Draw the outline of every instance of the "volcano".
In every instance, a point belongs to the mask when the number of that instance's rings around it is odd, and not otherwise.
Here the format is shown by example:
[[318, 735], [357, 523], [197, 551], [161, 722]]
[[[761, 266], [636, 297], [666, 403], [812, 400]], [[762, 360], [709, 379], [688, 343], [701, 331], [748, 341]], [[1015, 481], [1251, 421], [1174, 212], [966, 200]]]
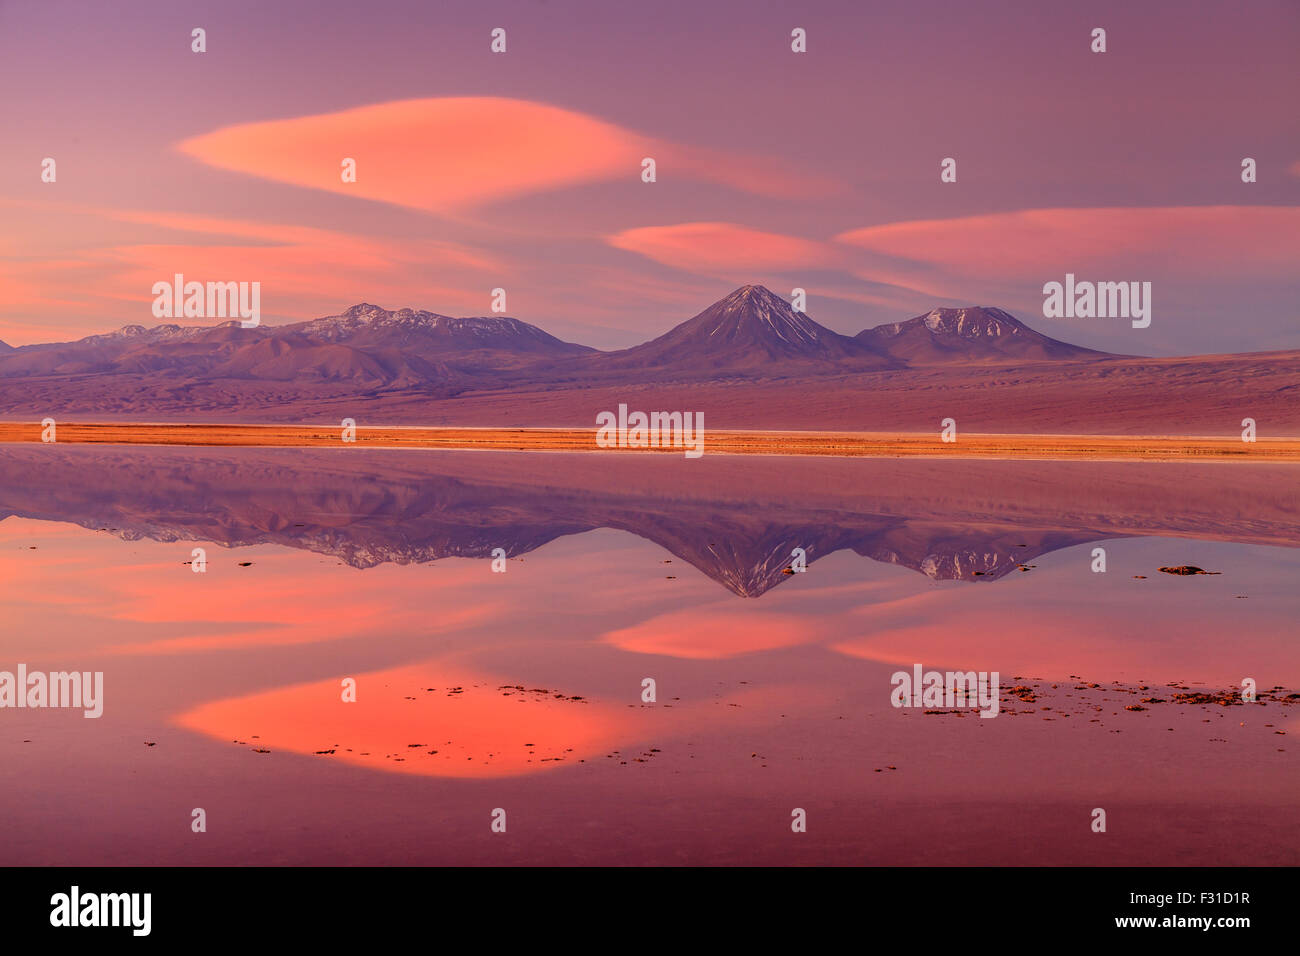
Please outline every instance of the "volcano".
[[1056, 340], [1033, 330], [1005, 311], [989, 307], [940, 308], [902, 322], [887, 324], [863, 331], [855, 337], [856, 341], [879, 353], [912, 365], [1030, 360], [1081, 361], [1119, 357], [1109, 353], [1096, 351]]
[[745, 285], [660, 337], [631, 348], [599, 356], [599, 367], [630, 369], [672, 368], [682, 370], [758, 370], [772, 362], [791, 363], [849, 362], [858, 367], [887, 368], [897, 364], [876, 354], [869, 346], [820, 325], [802, 312], [796, 312], [789, 303], [762, 285]]

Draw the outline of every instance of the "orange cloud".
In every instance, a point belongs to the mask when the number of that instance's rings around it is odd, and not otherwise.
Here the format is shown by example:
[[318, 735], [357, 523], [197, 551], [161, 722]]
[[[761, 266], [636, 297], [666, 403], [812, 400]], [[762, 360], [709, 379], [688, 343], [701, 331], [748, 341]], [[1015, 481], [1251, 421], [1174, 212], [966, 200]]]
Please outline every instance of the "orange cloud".
[[781, 270], [800, 268], [834, 268], [842, 258], [841, 252], [823, 243], [753, 229], [725, 222], [691, 222], [672, 225], [629, 229], [608, 237], [609, 244], [617, 248], [638, 253], [660, 263], [689, 271], [704, 272], [763, 269]]
[[667, 160], [659, 166], [660, 174], [673, 175], [678, 169], [691, 178], [712, 182], [738, 190], [769, 197], [786, 198], [816, 198], [834, 195], [842, 190], [840, 184], [826, 177], [805, 172], [779, 160], [752, 156], [717, 149], [690, 147], [660, 141], [654, 146]]
[[356, 702], [343, 702], [341, 676], [202, 704], [174, 719], [178, 725], [221, 741], [305, 755], [388, 772], [455, 778], [495, 778], [554, 770], [605, 755], [636, 741], [692, 734], [704, 719], [719, 727], [761, 726], [799, 697], [799, 690], [785, 685], [729, 693], [715, 700], [687, 702], [669, 709], [629, 707], [626, 702], [602, 702], [565, 687], [563, 700], [555, 689], [504, 684], [504, 679], [440, 659], [356, 675]]
[[720, 659], [816, 642], [822, 631], [811, 615], [784, 614], [737, 607], [729, 603], [712, 609], [701, 608], [661, 615], [638, 624], [606, 633], [600, 640], [626, 651], [690, 659]]
[[[353, 235], [328, 229], [178, 213], [124, 210], [61, 204], [52, 210], [67, 217], [89, 216], [103, 221], [122, 222], [164, 231], [157, 241], [90, 246], [35, 262], [20, 259], [0, 260], [0, 314], [79, 306], [95, 324], [88, 328], [67, 327], [65, 336], [105, 331], [94, 315], [105, 300], [138, 303], [130, 321], [151, 325], [152, 284], [179, 272], [196, 279], [244, 279], [262, 283], [264, 313], [308, 319], [373, 296], [381, 288], [391, 307], [435, 305], [474, 314], [486, 310], [488, 291], [511, 267], [498, 256], [460, 243], [431, 239], [391, 239]], [[23, 339], [48, 340], [50, 330], [0, 326], [18, 345]]]
[[[1031, 277], [1060, 273], [1122, 258], [1142, 263], [1143, 267], [1166, 267], [1175, 272], [1211, 273], [1233, 277], [1290, 274], [1300, 256], [1300, 207], [1252, 206], [1209, 206], [1203, 207], [1047, 208], [953, 219], [908, 221], [854, 230], [836, 236], [837, 241], [893, 260], [883, 268], [893, 278], [914, 273], [915, 268], [941, 267], [945, 272], [980, 277]], [[867, 268], [863, 277], [876, 278], [878, 271]]]
[[[858, 622], [858, 634], [829, 640], [826, 647], [849, 657], [907, 667], [919, 661], [928, 667], [1001, 671], [1003, 681], [1014, 675], [1062, 679], [1071, 674], [1160, 680], [1173, 678], [1220, 683], [1236, 682], [1239, 664], [1225, 662], [1219, 644], [1211, 636], [1190, 641], [1185, 635], [1217, 633], [1212, 622], [1229, 620], [1233, 613], [1204, 602], [1160, 606], [1159, 627], [1152, 627], [1151, 614], [1132, 598], [1110, 605], [1097, 617], [1098, 609], [1084, 599], [1055, 597], [1017, 602], [1014, 623], [1008, 623], [1006, 600], [993, 588], [1006, 588], [1009, 581], [988, 586], [976, 585], [960, 608], [961, 627], [953, 627], [953, 595], [946, 590], [924, 592], [884, 604], [853, 609], [850, 616]], [[1252, 625], [1251, 660], [1263, 660], [1278, 682], [1293, 683], [1300, 669], [1286, 653], [1288, 626], [1284, 619], [1263, 617]]]
[[343, 703], [341, 679], [333, 678], [205, 704], [178, 717], [177, 724], [221, 740], [236, 740], [252, 745], [304, 754], [333, 749], [326, 759], [376, 769], [427, 776], [492, 778], [557, 768], [611, 749], [630, 728], [619, 707], [500, 688], [496, 679], [433, 662], [356, 675], [356, 702]]
[[[156, 565], [141, 565], [121, 577], [116, 598], [102, 602], [103, 617], [130, 625], [129, 630], [147, 637], [106, 647], [106, 652], [115, 655], [173, 654], [297, 645], [362, 637], [376, 633], [416, 628], [427, 634], [454, 634], [485, 626], [498, 617], [500, 610], [494, 603], [463, 601], [439, 614], [436, 623], [404, 599], [405, 576], [390, 564], [370, 569], [350, 587], [340, 587], [336, 579], [325, 585], [298, 564], [296, 555], [270, 552], [252, 557], [259, 572], [254, 584], [246, 571], [234, 566], [235, 555], [209, 547], [210, 566], [204, 575], [181, 573], [176, 587], [160, 590], [155, 585], [161, 574], [179, 572]], [[464, 586], [475, 574], [467, 567], [448, 568], [439, 578], [443, 586]]]
[[[1011, 286], [1093, 268], [1114, 268], [1117, 261], [1130, 261], [1150, 275], [1182, 275], [1200, 277], [1285, 279], [1291, 277], [1300, 258], [1300, 206], [1211, 206], [1083, 209], [1049, 208], [949, 219], [905, 221], [847, 231], [826, 242], [758, 230], [726, 222], [693, 222], [629, 229], [606, 238], [611, 246], [637, 253], [662, 264], [703, 275], [733, 275], [765, 270], [780, 272], [806, 268], [838, 270], [855, 279], [938, 298], [968, 299], [973, 291], [1003, 297]], [[852, 290], [839, 288], [835, 297], [853, 299]], [[889, 295], [866, 301], [898, 301]]]
[[[663, 176], [678, 173], [765, 195], [788, 195], [824, 191], [829, 185], [795, 173], [779, 163], [657, 140], [581, 113], [535, 102], [497, 97], [451, 97], [404, 100], [368, 105], [332, 113], [230, 126], [186, 140], [177, 147], [184, 153], [209, 165], [280, 182], [435, 212], [449, 212], [525, 194], [620, 178], [639, 186], [642, 158], [654, 156]], [[356, 182], [343, 183], [340, 164], [346, 157], [356, 160]]]

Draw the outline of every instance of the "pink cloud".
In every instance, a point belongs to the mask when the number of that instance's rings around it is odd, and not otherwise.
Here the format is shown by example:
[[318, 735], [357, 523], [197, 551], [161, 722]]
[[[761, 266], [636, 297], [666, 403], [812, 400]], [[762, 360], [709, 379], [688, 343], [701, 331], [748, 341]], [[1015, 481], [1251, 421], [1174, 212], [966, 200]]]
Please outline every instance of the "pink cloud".
[[709, 272], [766, 269], [781, 271], [798, 268], [831, 268], [843, 257], [840, 251], [819, 242], [749, 228], [726, 222], [688, 222], [679, 224], [629, 229], [608, 237], [608, 242], [617, 248], [638, 253], [660, 263], [693, 272]]
[[1231, 277], [1291, 274], [1300, 255], [1300, 207], [1236, 206], [1208, 206], [1204, 207], [1048, 208], [952, 219], [907, 221], [853, 230], [835, 237], [840, 243], [887, 258], [887, 262], [862, 269], [865, 278], [884, 273], [888, 279], [914, 281], [932, 267], [957, 276], [1034, 278], [1127, 259], [1142, 265], [1201, 275], [1209, 273]]
[[[296, 645], [360, 637], [381, 630], [388, 632], [415, 627], [428, 634], [456, 634], [488, 625], [499, 617], [500, 606], [492, 602], [462, 603], [441, 613], [435, 623], [400, 598], [404, 584], [402, 573], [391, 566], [369, 569], [363, 593], [323, 584], [295, 563], [292, 555], [260, 554], [256, 563], [273, 587], [250, 588], [224, 552], [211, 551], [216, 563], [198, 589], [190, 579], [183, 579], [188, 587], [159, 590], [154, 584], [162, 570], [156, 565], [143, 565], [120, 574], [117, 595], [101, 608], [104, 615], [139, 632], [168, 635], [124, 642], [107, 648], [109, 655], [151, 655]], [[472, 580], [472, 571], [461, 566], [442, 576], [443, 583], [463, 587]]]
[[1113, 270], [1125, 263], [1151, 277], [1288, 280], [1300, 258], [1300, 207], [1248, 206], [1093, 208], [1049, 208], [949, 219], [904, 221], [846, 231], [825, 242], [722, 222], [689, 222], [629, 229], [606, 238], [611, 245], [698, 275], [749, 277], [762, 270], [780, 273], [807, 268], [839, 271], [848, 278], [885, 287], [870, 294], [841, 283], [824, 284], [823, 294], [863, 303], [896, 305], [900, 300], [890, 289], [959, 301], [978, 294], [1001, 300], [1068, 271]]
[[[512, 268], [498, 256], [465, 244], [429, 239], [391, 239], [353, 235], [327, 229], [178, 213], [71, 206], [51, 207], [54, 215], [87, 216], [161, 230], [157, 241], [83, 246], [33, 262], [22, 259], [0, 260], [0, 314], [78, 307], [93, 324], [87, 327], [65, 327], [65, 336], [105, 331], [95, 313], [106, 303], [137, 302], [139, 312], [128, 320], [151, 325], [151, 285], [178, 272], [201, 281], [241, 279], [262, 282], [264, 311], [289, 318], [311, 318], [371, 297], [381, 289], [390, 307], [435, 305], [474, 314], [486, 310], [488, 291]], [[49, 328], [34, 330], [12, 325], [0, 327], [18, 345], [24, 340], [49, 340]]]
[[[1194, 606], [1174, 606], [1161, 616], [1161, 629], [1155, 631], [1142, 613], [1115, 604], [1101, 618], [1091, 619], [1082, 604], [1074, 614], [1070, 602], [1025, 602], [1017, 606], [1014, 624], [1009, 624], [1006, 609], [985, 591], [963, 606], [961, 628], [953, 628], [951, 598], [944, 592], [929, 592], [908, 603], [908, 614], [899, 616], [890, 609], [879, 615], [864, 607], [856, 616], [863, 622], [859, 635], [831, 641], [827, 648], [848, 656], [907, 668], [919, 661], [928, 667], [1000, 671], [1004, 685], [1014, 675], [1063, 679], [1072, 674], [1113, 678], [1166, 680], [1174, 678], [1229, 685], [1239, 680], [1237, 665], [1225, 661], [1214, 639], [1187, 640], [1181, 636], [1194, 633], [1221, 613]], [[1297, 672], [1286, 653], [1286, 623], [1266, 619], [1255, 626], [1250, 654], [1264, 653], [1279, 682], [1294, 681]]]
[[441, 660], [355, 675], [356, 702], [342, 703], [339, 677], [205, 703], [175, 718], [178, 725], [222, 741], [242, 740], [271, 750], [310, 754], [326, 749], [335, 762], [398, 773], [461, 778], [492, 778], [553, 770], [605, 752], [634, 731], [632, 720], [618, 706], [590, 701], [560, 703], [549, 696], [500, 690], [502, 678], [462, 669]]
[[606, 633], [601, 640], [628, 652], [692, 659], [720, 659], [816, 642], [821, 632], [814, 617], [738, 608], [730, 604], [712, 609], [701, 608], [661, 615], [635, 625]]
[[[824, 191], [828, 184], [798, 175], [780, 163], [662, 141], [572, 110], [523, 100], [495, 97], [446, 97], [385, 102], [325, 114], [233, 125], [180, 142], [181, 152], [210, 165], [279, 182], [435, 212], [445, 213], [523, 195], [586, 183], [623, 179], [639, 187], [642, 158], [654, 157], [664, 176], [678, 173], [765, 195], [785, 195]], [[340, 176], [343, 158], [356, 160], [356, 182], [344, 183]]]
[[785, 685], [729, 693], [714, 702], [685, 703], [665, 710], [629, 708], [624, 701], [600, 701], [582, 684], [567, 689], [583, 691], [577, 698], [564, 699], [518, 689], [517, 681], [536, 682], [513, 669], [508, 676], [472, 669], [454, 658], [441, 658], [355, 675], [356, 701], [343, 703], [341, 676], [284, 686], [204, 703], [173, 718], [177, 725], [224, 743], [233, 740], [245, 746], [316, 756], [349, 765], [394, 773], [465, 779], [491, 779], [560, 770], [648, 739], [679, 738], [693, 733], [703, 720], [721, 728], [764, 727], [808, 690]]

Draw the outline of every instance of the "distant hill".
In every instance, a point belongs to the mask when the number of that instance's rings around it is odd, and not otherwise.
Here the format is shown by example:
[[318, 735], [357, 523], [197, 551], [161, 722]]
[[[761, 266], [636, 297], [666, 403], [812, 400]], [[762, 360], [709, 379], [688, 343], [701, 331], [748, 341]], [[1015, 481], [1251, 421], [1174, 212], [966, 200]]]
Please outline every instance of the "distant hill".
[[913, 365], [924, 365], [941, 363], [1019, 360], [1047, 360], [1080, 361], [1118, 357], [1109, 353], [1096, 351], [1056, 340], [1035, 331], [1001, 309], [986, 307], [937, 309], [906, 321], [883, 325], [860, 332], [855, 339], [877, 352]]
[[239, 380], [310, 384], [324, 382], [350, 383], [356, 387], [393, 389], [469, 382], [470, 374], [486, 368], [515, 368], [543, 358], [563, 358], [592, 352], [588, 347], [564, 342], [534, 326], [512, 318], [456, 318], [407, 309], [391, 312], [363, 302], [338, 315], [280, 327], [243, 328], [237, 320], [210, 327], [182, 327], [171, 323], [148, 329], [136, 325], [70, 342], [26, 346], [0, 354], [0, 378], [71, 375], [148, 376], [163, 379]]
[[536, 356], [571, 356], [594, 352], [590, 347], [565, 342], [528, 323], [509, 317], [454, 318], [425, 311], [403, 309], [391, 312], [362, 302], [341, 314], [283, 327], [276, 334], [297, 335], [312, 343], [344, 344], [357, 349], [394, 349], [427, 357], [445, 358], [449, 356], [504, 351]]

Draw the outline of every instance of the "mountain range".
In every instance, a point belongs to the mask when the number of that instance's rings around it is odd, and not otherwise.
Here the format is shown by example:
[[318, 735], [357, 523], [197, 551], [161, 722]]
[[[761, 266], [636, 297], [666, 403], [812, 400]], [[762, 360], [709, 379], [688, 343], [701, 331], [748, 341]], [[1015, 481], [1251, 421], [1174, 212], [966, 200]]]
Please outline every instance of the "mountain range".
[[364, 415], [374, 422], [474, 425], [588, 425], [599, 409], [614, 408], [633, 389], [657, 407], [707, 410], [713, 427], [927, 430], [960, 410], [978, 430], [1221, 433], [1248, 415], [1300, 434], [1300, 403], [1295, 400], [1300, 351], [1155, 360], [1095, 351], [1045, 336], [1005, 311], [991, 307], [944, 308], [847, 336], [824, 327], [761, 285], [746, 285], [655, 339], [624, 350], [602, 351], [559, 339], [532, 324], [502, 316], [457, 318], [413, 309], [388, 310], [364, 302], [333, 316], [283, 326], [243, 328], [238, 320], [205, 327], [135, 325], [69, 342], [0, 347], [0, 414], [41, 417], [52, 414], [157, 420], [294, 421]]
[[1073, 346], [1039, 334], [1002, 310], [986, 308], [940, 309], [908, 321], [866, 330], [855, 337], [844, 336], [819, 324], [761, 285], [743, 287], [661, 336], [631, 348], [606, 353], [561, 340], [529, 323], [506, 317], [455, 318], [410, 308], [391, 311], [363, 302], [338, 315], [283, 326], [243, 328], [237, 319], [211, 327], [131, 326], [69, 342], [12, 347], [0, 342], [0, 378], [98, 374], [155, 375], [172, 378], [344, 381], [372, 387], [397, 388], [470, 381], [471, 376], [533, 368], [533, 378], [629, 369], [692, 373], [758, 369], [775, 362], [880, 369], [941, 362], [1106, 358], [1107, 354]]
[[0, 353], [0, 378], [67, 375], [153, 375], [176, 379], [202, 378], [277, 381], [347, 381], [359, 386], [401, 388], [450, 382], [479, 370], [518, 367], [538, 358], [583, 355], [594, 350], [564, 342], [527, 323], [507, 317], [454, 318], [406, 308], [393, 312], [363, 302], [338, 315], [284, 326], [244, 328], [237, 319], [210, 327], [184, 327], [170, 323], [149, 329], [136, 325], [70, 342], [4, 348]]

